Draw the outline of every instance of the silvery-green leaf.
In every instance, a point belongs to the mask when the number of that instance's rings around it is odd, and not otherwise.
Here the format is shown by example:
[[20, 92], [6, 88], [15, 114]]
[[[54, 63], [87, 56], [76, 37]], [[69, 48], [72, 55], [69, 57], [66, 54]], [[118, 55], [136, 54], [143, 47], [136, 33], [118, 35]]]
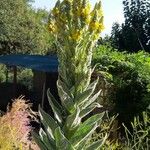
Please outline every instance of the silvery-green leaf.
[[58, 103], [48, 89], [47, 94], [49, 103], [52, 108], [54, 115], [57, 120], [61, 125], [63, 120], [62, 117], [63, 113], [63, 109], [61, 105]]
[[55, 131], [56, 146], [57, 150], [75, 150], [73, 147], [73, 146], [64, 135], [59, 126]]
[[95, 68], [100, 64], [95, 64], [91, 71], [92, 74], [95, 70]]
[[89, 106], [90, 105], [97, 100], [98, 97], [100, 96], [101, 90], [94, 95], [89, 98], [88, 101], [87, 101], [83, 104], [82, 104], [81, 108], [82, 110]]
[[88, 119], [82, 124], [81, 124], [76, 132], [71, 139], [72, 140], [70, 140], [73, 145], [76, 146], [80, 144], [82, 142], [88, 137], [89, 137], [94, 130], [98, 127], [101, 119], [102, 119], [103, 115], [102, 112], [101, 114], [97, 114], [93, 116]]
[[78, 95], [77, 96], [74, 100], [77, 104], [79, 106], [85, 103], [88, 99], [93, 93], [94, 92], [93, 89], [89, 89], [87, 90], [82, 93]]
[[103, 139], [100, 140], [93, 143], [93, 144], [86, 148], [86, 150], [98, 150], [102, 147], [105, 142], [107, 138], [107, 134]]
[[78, 106], [83, 105], [84, 105], [84, 102], [85, 104], [87, 100], [88, 102], [89, 97], [93, 94], [97, 84], [99, 80], [99, 78], [96, 80], [88, 86], [87, 90], [86, 90], [82, 93], [77, 96], [74, 101], [78, 104], [76, 105], [80, 105]]
[[96, 80], [89, 85], [87, 89], [91, 89], [95, 90], [97, 84], [99, 80], [99, 78], [96, 79]]
[[79, 116], [82, 118], [86, 116], [87, 115], [96, 108], [101, 108], [102, 106], [98, 103], [95, 102], [93, 103], [81, 111]]
[[63, 106], [70, 112], [72, 112], [74, 109], [74, 101], [73, 103], [72, 97], [68, 89], [60, 79], [58, 79], [57, 84], [59, 96], [61, 100]]
[[73, 97], [74, 96], [70, 93], [70, 89], [68, 89], [68, 88], [63, 81], [62, 82], [60, 78], [58, 78], [57, 82], [57, 86], [61, 87], [65, 92], [65, 94], [66, 92], [69, 97]]
[[68, 117], [66, 121], [66, 126], [70, 128], [76, 128], [76, 126], [78, 126], [81, 120], [80, 116], [79, 118], [80, 111], [79, 107], [77, 107], [74, 113], [73, 113], [69, 116]]
[[86, 139], [81, 142], [80, 143], [76, 148], [78, 150], [85, 150], [87, 142], [89, 142], [88, 139], [89, 138]]
[[73, 136], [70, 141], [71, 141], [72, 145], [74, 145], [74, 147], [76, 147], [80, 145], [80, 143], [84, 142], [93, 132], [97, 127], [98, 126], [97, 123], [94, 124], [90, 126], [87, 126], [83, 128], [80, 128], [79, 126], [79, 128]]
[[45, 146], [43, 142], [40, 138], [40, 137], [37, 133], [33, 132], [32, 131], [32, 136], [34, 140], [37, 144], [41, 150], [48, 150], [46, 146]]
[[86, 90], [77, 96], [74, 101], [77, 102], [78, 105], [80, 105], [84, 103], [86, 100], [87, 102], [87, 100], [94, 92], [97, 84], [99, 80], [99, 77], [98, 79], [91, 83]]
[[44, 111], [43, 110], [39, 105], [39, 113], [41, 121], [42, 122], [44, 126], [47, 131], [48, 134], [51, 139], [54, 139], [54, 132], [55, 130], [58, 126], [57, 122], [48, 114]]
[[49, 139], [47, 135], [42, 128], [41, 128], [39, 132], [39, 134], [41, 138], [42, 141], [47, 148], [48, 150], [52, 150], [55, 149], [55, 143]]

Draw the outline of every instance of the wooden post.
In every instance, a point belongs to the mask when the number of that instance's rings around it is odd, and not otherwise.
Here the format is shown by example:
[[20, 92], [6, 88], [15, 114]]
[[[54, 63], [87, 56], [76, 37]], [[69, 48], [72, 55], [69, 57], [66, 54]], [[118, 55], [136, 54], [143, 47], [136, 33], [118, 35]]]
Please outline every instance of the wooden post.
[[17, 82], [17, 67], [15, 66], [13, 66], [13, 71], [14, 75], [13, 80], [13, 95], [15, 98], [16, 94]]
[[41, 105], [42, 109], [44, 109], [45, 95], [46, 85], [46, 79], [43, 84], [42, 96], [42, 100]]
[[6, 64], [6, 83], [8, 83], [8, 66]]

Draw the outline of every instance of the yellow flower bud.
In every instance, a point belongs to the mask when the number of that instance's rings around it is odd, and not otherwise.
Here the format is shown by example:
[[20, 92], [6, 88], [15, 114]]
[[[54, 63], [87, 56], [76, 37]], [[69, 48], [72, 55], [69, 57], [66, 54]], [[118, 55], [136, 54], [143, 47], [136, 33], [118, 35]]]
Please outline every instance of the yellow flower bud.
[[99, 25], [97, 31], [99, 33], [104, 29], [104, 25], [99, 23]]
[[57, 7], [53, 9], [52, 12], [54, 16], [60, 15], [59, 14], [59, 9]]
[[97, 22], [94, 21], [90, 23], [89, 27], [92, 31], [96, 31], [99, 27], [99, 22], [95, 21]]
[[82, 33], [90, 32], [93, 39], [94, 40], [98, 38], [101, 32], [104, 28], [103, 23], [103, 16], [101, 7], [101, 3], [96, 3], [95, 7], [94, 7], [93, 11], [91, 11], [91, 7], [89, 1], [87, 0], [58, 0], [56, 4], [49, 17], [48, 30], [53, 33], [62, 37], [68, 35], [69, 37], [68, 36], [69, 41], [73, 40], [74, 41], [78, 41], [83, 38], [85, 34]]
[[83, 8], [81, 11], [81, 16], [85, 17], [85, 18], [89, 15], [91, 8], [90, 4], [88, 5], [86, 6], [88, 7]]
[[48, 25], [48, 28], [49, 32], [54, 33], [58, 32], [57, 31], [57, 26], [55, 24], [51, 23]]
[[79, 31], [76, 31], [72, 32], [71, 37], [71, 39], [75, 40], [73, 41], [78, 41], [81, 37], [82, 32], [78, 30]]
[[52, 24], [51, 23], [48, 27], [48, 30], [51, 32], [53, 32], [54, 29]]

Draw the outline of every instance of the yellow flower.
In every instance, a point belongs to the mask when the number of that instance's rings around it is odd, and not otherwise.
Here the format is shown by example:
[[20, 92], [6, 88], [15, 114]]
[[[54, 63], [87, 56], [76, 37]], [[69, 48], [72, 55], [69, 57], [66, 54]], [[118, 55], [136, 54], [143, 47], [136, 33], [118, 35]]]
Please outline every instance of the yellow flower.
[[59, 9], [58, 8], [54, 8], [52, 11], [53, 15], [55, 16], [59, 15]]
[[76, 31], [71, 34], [71, 39], [76, 40], [74, 41], [78, 41], [81, 37], [82, 32], [80, 31]]
[[89, 14], [91, 9], [90, 3], [89, 5], [81, 10], [81, 15], [86, 18]]
[[99, 27], [99, 22], [95, 21], [94, 21], [90, 23], [89, 26], [92, 31], [94, 31], [98, 29]]
[[99, 33], [104, 29], [104, 25], [101, 23], [99, 23], [99, 28], [98, 26], [97, 32]]
[[50, 32], [54, 32], [52, 33], [57, 32], [57, 30], [56, 26], [53, 25], [55, 24], [50, 23], [48, 26], [49, 33]]

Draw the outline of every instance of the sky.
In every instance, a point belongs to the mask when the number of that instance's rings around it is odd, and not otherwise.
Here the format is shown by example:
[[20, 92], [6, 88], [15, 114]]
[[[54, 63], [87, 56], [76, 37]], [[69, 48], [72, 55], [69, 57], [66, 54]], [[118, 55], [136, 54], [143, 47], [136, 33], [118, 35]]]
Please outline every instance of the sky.
[[[123, 9], [122, 0], [100, 0], [102, 1], [102, 5], [104, 13], [104, 21], [105, 29], [102, 34], [102, 36], [106, 35], [107, 34], [109, 35], [111, 32], [111, 28], [113, 23], [115, 22], [122, 23], [124, 20], [123, 13]], [[34, 2], [33, 7], [38, 8], [43, 8], [49, 10], [51, 10], [54, 6], [57, 0], [35, 0], [35, 4]], [[91, 3], [94, 7], [94, 4], [98, 1], [96, 0], [90, 0]]]

